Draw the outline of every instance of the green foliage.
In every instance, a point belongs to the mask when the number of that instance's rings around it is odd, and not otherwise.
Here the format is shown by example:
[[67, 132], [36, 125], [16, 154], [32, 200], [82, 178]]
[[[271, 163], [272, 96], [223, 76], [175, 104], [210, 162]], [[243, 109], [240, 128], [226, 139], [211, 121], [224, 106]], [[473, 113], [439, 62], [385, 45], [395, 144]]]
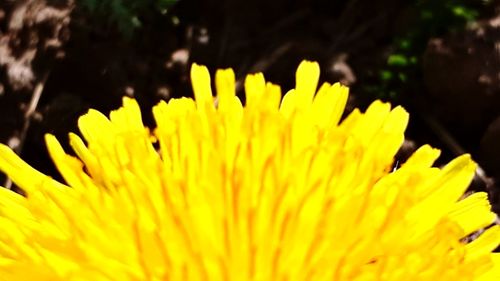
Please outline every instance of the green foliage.
[[130, 38], [136, 29], [142, 26], [141, 16], [154, 12], [158, 12], [165, 14], [169, 8], [177, 2], [177, 0], [78, 0], [77, 5], [88, 12], [99, 21], [109, 25], [115, 25], [126, 38]]
[[387, 98], [392, 99], [397, 98], [396, 92], [402, 92], [409, 87], [411, 87], [410, 83], [419, 79], [420, 63], [420, 59], [424, 52], [429, 39], [433, 37], [441, 36], [448, 32], [455, 32], [464, 29], [468, 23], [476, 19], [479, 14], [479, 8], [486, 3], [479, 0], [475, 1], [459, 0], [413, 0], [414, 14], [414, 19], [405, 31], [395, 38], [392, 45], [391, 52], [388, 56], [385, 66], [377, 73], [378, 86], [372, 87], [365, 89], [369, 92], [373, 94], [378, 98]]

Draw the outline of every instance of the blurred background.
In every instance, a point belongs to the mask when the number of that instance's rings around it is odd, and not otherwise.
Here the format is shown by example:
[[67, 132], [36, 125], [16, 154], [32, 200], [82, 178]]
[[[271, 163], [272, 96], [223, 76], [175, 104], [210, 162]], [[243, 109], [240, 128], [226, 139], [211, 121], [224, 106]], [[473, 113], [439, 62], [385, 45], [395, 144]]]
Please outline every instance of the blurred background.
[[[348, 109], [355, 107], [365, 108], [372, 100], [379, 99], [403, 106], [410, 112], [411, 118], [406, 141], [397, 157], [397, 165], [405, 160], [412, 151], [426, 142], [444, 151], [438, 166], [463, 153], [471, 153], [481, 167], [470, 189], [488, 191], [496, 211], [500, 211], [500, 42], [500, 1], [496, 0], [271, 0], [0, 0], [0, 142], [8, 144], [30, 164], [55, 178], [60, 178], [47, 156], [42, 136], [48, 132], [53, 133], [65, 144], [68, 131], [77, 132], [76, 119], [92, 107], [106, 113], [118, 107], [124, 95], [136, 98], [143, 108], [144, 119], [147, 126], [154, 126], [149, 109], [161, 99], [192, 95], [189, 80], [189, 66], [194, 62], [208, 66], [210, 70], [231, 67], [235, 70], [238, 82], [238, 94], [242, 96], [241, 84], [246, 73], [263, 72], [267, 79], [282, 86], [283, 91], [293, 87], [295, 70], [302, 59], [319, 61], [322, 70], [321, 81], [339, 81], [352, 89]], [[0, 185], [11, 185], [2, 176]]]

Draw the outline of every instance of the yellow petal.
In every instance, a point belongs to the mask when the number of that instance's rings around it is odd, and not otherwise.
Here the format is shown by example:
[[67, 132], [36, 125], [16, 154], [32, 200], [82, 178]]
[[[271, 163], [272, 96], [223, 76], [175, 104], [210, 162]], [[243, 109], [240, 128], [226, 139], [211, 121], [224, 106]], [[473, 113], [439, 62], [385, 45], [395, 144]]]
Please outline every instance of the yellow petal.
[[304, 61], [299, 64], [296, 74], [296, 87], [295, 87], [297, 98], [296, 106], [301, 107], [306, 107], [310, 105], [316, 92], [320, 74], [320, 68], [317, 62]]
[[213, 103], [213, 98], [211, 88], [210, 75], [208, 70], [205, 66], [201, 66], [194, 63], [191, 68], [191, 77], [192, 85], [196, 103], [201, 110], [205, 110], [206, 108], [210, 108]]

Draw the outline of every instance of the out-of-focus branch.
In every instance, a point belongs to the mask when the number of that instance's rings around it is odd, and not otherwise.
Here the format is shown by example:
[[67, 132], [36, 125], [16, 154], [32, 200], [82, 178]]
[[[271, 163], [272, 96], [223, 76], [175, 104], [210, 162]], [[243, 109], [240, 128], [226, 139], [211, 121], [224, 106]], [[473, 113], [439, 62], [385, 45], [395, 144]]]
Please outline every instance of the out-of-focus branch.
[[[23, 126], [19, 135], [11, 137], [8, 142], [9, 147], [11, 147], [16, 154], [20, 154], [22, 152], [29, 128], [32, 120], [35, 115], [44, 87], [49, 75], [50, 70], [46, 70], [43, 74], [41, 78], [38, 82], [35, 87], [29, 104], [25, 111], [24, 116]], [[12, 182], [8, 177], [3, 187], [10, 189], [12, 186]]]

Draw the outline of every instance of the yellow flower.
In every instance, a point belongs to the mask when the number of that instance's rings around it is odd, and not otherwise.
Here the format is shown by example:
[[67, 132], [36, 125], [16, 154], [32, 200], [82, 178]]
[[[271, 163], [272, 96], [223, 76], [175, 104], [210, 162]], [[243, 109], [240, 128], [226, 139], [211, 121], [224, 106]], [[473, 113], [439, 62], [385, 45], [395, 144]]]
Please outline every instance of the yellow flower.
[[[313, 280], [500, 280], [500, 257], [491, 253], [500, 242], [500, 227], [492, 224], [495, 217], [483, 192], [461, 199], [476, 167], [468, 155], [459, 157], [441, 169], [432, 166], [440, 151], [424, 145], [403, 165], [395, 171], [390, 170], [394, 155], [402, 143], [409, 115], [402, 108], [376, 101], [363, 114], [357, 109], [339, 124], [348, 95], [348, 89], [338, 84], [323, 84], [316, 93], [320, 66], [311, 62], [302, 62], [297, 71], [296, 87], [281, 98], [280, 87], [265, 82], [262, 74], [249, 75], [245, 80], [246, 106], [235, 95], [235, 77], [231, 70], [218, 70], [215, 79], [217, 98], [212, 97], [209, 73], [205, 67], [193, 65], [191, 73], [195, 99], [183, 98], [160, 103], [152, 109], [158, 127], [151, 132], [143, 126], [139, 107], [134, 100], [125, 98], [121, 108], [111, 113], [109, 119], [93, 109], [78, 120], [83, 139], [70, 133], [70, 142], [77, 157], [67, 155], [53, 135], [46, 136], [47, 149], [67, 184], [60, 183], [30, 167], [5, 146], [0, 147], [0, 168], [27, 192], [27, 198], [5, 189], [0, 189], [0, 281], [36, 281], [221, 280]], [[487, 229], [470, 243], [464, 238], [480, 229]]]

